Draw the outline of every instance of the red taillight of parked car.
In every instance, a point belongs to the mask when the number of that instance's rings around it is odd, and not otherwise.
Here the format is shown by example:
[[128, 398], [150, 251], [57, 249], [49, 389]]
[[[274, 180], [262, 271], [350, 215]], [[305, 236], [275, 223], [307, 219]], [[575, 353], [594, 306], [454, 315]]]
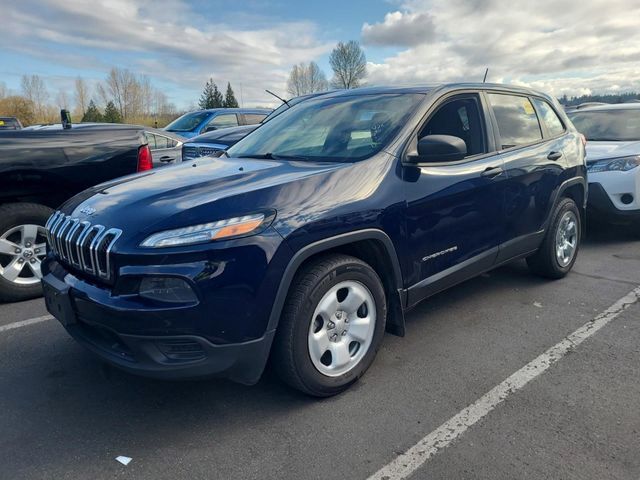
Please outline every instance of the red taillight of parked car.
[[152, 169], [153, 168], [151, 151], [148, 145], [144, 145], [139, 147], [138, 154], [138, 158], [137, 171], [140, 172]]

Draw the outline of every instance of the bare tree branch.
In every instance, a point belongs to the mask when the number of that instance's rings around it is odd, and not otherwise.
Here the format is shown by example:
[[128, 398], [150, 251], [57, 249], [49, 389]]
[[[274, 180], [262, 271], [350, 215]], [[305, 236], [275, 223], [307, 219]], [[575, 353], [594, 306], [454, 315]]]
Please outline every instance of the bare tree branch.
[[353, 40], [346, 43], [340, 42], [332, 52], [329, 61], [334, 73], [332, 81], [333, 86], [337, 88], [349, 89], [358, 87], [366, 76], [366, 57], [358, 42]]

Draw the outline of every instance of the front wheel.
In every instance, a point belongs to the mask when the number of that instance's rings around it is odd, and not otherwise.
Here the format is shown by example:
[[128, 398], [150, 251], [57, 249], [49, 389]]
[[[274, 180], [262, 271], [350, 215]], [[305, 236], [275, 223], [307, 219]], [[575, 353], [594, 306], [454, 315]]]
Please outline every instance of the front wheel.
[[376, 272], [367, 264], [356, 258], [344, 255], [330, 255], [312, 262], [301, 270], [294, 279], [285, 306], [274, 344], [274, 365], [281, 378], [291, 386], [313, 396], [324, 397], [334, 395], [346, 389], [362, 375], [372, 363], [383, 336], [385, 328], [387, 309], [384, 289]]
[[549, 226], [539, 250], [533, 255], [527, 258], [528, 265], [532, 272], [547, 278], [556, 279], [564, 277], [571, 269], [576, 261], [581, 239], [581, 221], [579, 209], [574, 201], [570, 198], [563, 198], [555, 208]]

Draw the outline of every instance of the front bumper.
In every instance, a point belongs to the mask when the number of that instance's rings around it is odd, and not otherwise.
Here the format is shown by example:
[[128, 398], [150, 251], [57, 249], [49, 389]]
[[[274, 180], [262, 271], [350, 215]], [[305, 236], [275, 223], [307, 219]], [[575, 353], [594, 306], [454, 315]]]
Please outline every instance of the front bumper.
[[170, 308], [135, 304], [135, 300], [117, 298], [106, 288], [97, 284], [92, 284], [78, 278], [53, 259], [49, 259], [43, 266], [43, 288], [48, 311], [58, 319], [72, 337], [106, 362], [132, 373], [153, 378], [170, 379], [187, 379], [209, 377], [224, 377], [243, 384], [253, 384], [258, 381], [265, 367], [275, 331], [267, 331], [259, 338], [241, 342], [217, 344], [192, 327], [178, 328], [177, 319], [186, 325], [197, 325], [197, 319], [202, 317], [201, 305], [192, 304]]
[[611, 223], [628, 224], [640, 221], [640, 209], [624, 210], [617, 208], [612, 201], [602, 184], [598, 183], [589, 183], [588, 208], [589, 213], [601, 219]]

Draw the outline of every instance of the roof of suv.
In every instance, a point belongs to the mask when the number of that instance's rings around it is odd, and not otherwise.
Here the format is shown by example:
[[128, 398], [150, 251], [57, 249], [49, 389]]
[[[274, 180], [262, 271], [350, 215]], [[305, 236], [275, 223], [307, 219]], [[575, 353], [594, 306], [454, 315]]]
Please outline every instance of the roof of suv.
[[552, 97], [542, 92], [525, 87], [503, 84], [479, 83], [442, 83], [407, 86], [380, 86], [364, 87], [348, 90], [338, 90], [326, 93], [324, 96], [329, 97], [391, 93], [420, 93], [424, 94], [436, 91], [444, 93], [448, 91], [463, 90], [467, 89], [476, 90], [486, 90], [504, 91], [527, 95], [542, 96], [549, 100], [555, 101]]

